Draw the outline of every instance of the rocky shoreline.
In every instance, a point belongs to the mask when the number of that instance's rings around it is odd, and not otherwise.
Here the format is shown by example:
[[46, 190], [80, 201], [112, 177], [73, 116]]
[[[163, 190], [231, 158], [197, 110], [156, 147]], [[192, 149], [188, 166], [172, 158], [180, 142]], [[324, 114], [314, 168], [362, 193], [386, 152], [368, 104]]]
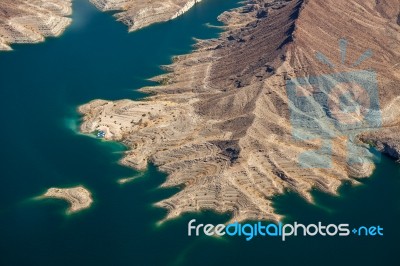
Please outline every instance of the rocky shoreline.
[[72, 14], [72, 4], [71, 0], [53, 0], [49, 1], [45, 0], [32, 1], [22, 0], [3, 0], [0, 4], [0, 51], [12, 50], [10, 45], [16, 43], [34, 43], [43, 42], [46, 37], [56, 37], [62, 34], [72, 21], [68, 16]]
[[[305, 151], [319, 149], [321, 144], [318, 139], [301, 141], [293, 139], [289, 107], [291, 103], [287, 96], [285, 86], [287, 81], [297, 77], [314, 76], [332, 73], [332, 69], [322, 64], [315, 56], [316, 51], [337, 62], [340, 57], [338, 39], [345, 38], [352, 42], [348, 47], [346, 61], [355, 62], [364, 51], [372, 49], [375, 55], [363, 64], [362, 69], [374, 69], [378, 74], [379, 94], [382, 111], [383, 127], [400, 119], [392, 114], [398, 110], [398, 104], [392, 100], [398, 95], [400, 50], [398, 46], [400, 29], [396, 21], [399, 10], [399, 0], [382, 2], [356, 0], [357, 4], [340, 1], [278, 1], [258, 0], [245, 2], [243, 7], [223, 13], [219, 18], [226, 23], [226, 31], [217, 39], [198, 41], [195, 52], [175, 57], [173, 64], [165, 67], [169, 73], [153, 79], [160, 82], [160, 86], [141, 89], [153, 94], [142, 101], [122, 100], [116, 102], [96, 100], [78, 108], [83, 116], [82, 132], [89, 133], [100, 129], [107, 132], [106, 139], [120, 141], [130, 148], [122, 160], [123, 164], [138, 169], [144, 169], [149, 161], [158, 166], [160, 170], [169, 174], [164, 186], [183, 186], [182, 191], [156, 204], [169, 210], [167, 220], [183, 213], [209, 209], [219, 212], [232, 212], [234, 220], [280, 220], [272, 205], [272, 198], [289, 189], [295, 191], [311, 202], [311, 190], [315, 188], [334, 194], [343, 181], [358, 182], [354, 177], [366, 177], [372, 174], [374, 164], [367, 155], [368, 151], [364, 144], [354, 143], [361, 152], [356, 164], [349, 164], [347, 156], [349, 139], [339, 137], [333, 141], [331, 153], [332, 163], [330, 168], [299, 167], [298, 157]], [[334, 70], [342, 72], [355, 71], [348, 63]], [[364, 10], [361, 15], [359, 7]]]
[[398, 132], [399, 132], [400, 128], [396, 127], [397, 128], [387, 128], [381, 131], [370, 134], [367, 134], [360, 136], [360, 140], [371, 145], [384, 154], [385, 154], [397, 161], [400, 162], [400, 140]]
[[162, 22], [174, 19], [186, 12], [201, 0], [173, 0], [167, 1], [153, 0], [149, 1], [131, 0], [90, 0], [100, 11], [119, 11], [115, 16], [117, 20], [122, 22], [128, 26], [130, 32], [140, 29], [155, 23]]
[[[12, 50], [11, 45], [21, 43], [36, 43], [43, 42], [46, 37], [55, 37], [60, 36], [72, 21], [69, 17], [72, 13], [72, 0], [40, 0], [32, 2], [28, 0], [3, 0], [0, 4], [0, 51], [8, 51]], [[171, 20], [180, 16], [186, 12], [201, 0], [175, 0], [166, 2], [158, 0], [146, 1], [146, 2], [135, 0], [90, 0], [100, 11], [121, 11], [114, 16], [129, 27], [129, 31], [137, 30], [155, 23]]]
[[67, 201], [70, 205], [69, 210], [68, 208], [68, 213], [74, 213], [90, 207], [93, 201], [91, 194], [87, 189], [81, 186], [70, 188], [52, 188], [48, 189], [46, 193], [41, 197], [46, 198], [52, 198], [61, 199]]

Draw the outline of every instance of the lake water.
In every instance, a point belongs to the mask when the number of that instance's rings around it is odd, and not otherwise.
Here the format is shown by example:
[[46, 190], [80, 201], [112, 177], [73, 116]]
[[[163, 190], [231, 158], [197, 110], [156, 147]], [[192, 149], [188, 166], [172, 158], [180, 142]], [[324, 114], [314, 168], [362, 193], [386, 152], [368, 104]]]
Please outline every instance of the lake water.
[[[276, 198], [275, 205], [279, 213], [285, 216], [285, 222], [315, 223], [319, 221], [327, 223], [350, 223], [354, 225], [379, 225], [384, 227], [384, 236], [373, 238], [364, 237], [328, 238], [296, 237], [284, 242], [273, 238], [257, 238], [248, 242], [243, 238], [187, 237], [187, 222], [194, 218], [200, 223], [224, 223], [230, 216], [211, 213], [188, 214], [158, 226], [157, 222], [165, 216], [165, 210], [152, 207], [154, 203], [175, 193], [179, 189], [158, 189], [166, 177], [152, 166], [143, 174], [117, 164], [125, 148], [117, 143], [108, 143], [78, 133], [79, 116], [75, 111], [79, 105], [98, 98], [111, 100], [143, 97], [136, 89], [151, 84], [146, 79], [162, 73], [160, 66], [171, 63], [171, 56], [190, 52], [193, 38], [209, 38], [217, 36], [219, 30], [207, 27], [205, 23], [218, 24], [216, 17], [222, 12], [238, 5], [238, 0], [205, 0], [183, 16], [173, 21], [154, 25], [128, 35], [126, 26], [114, 20], [111, 13], [101, 13], [85, 0], [74, 0], [73, 23], [60, 38], [49, 39], [44, 43], [32, 45], [14, 45], [15, 52], [0, 53], [0, 111], [2, 128], [0, 132], [1, 152], [0, 175], [0, 265], [230, 265], [294, 265], [399, 265], [398, 247], [400, 208], [400, 166], [385, 156], [372, 177], [362, 181], [362, 185], [355, 187], [344, 184], [340, 191], [340, 197], [315, 192], [316, 204], [312, 205], [290, 192]], [[50, 187], [68, 187], [82, 184], [93, 193], [94, 203], [90, 209], [71, 215], [65, 215], [67, 203], [55, 199], [35, 200]], [[123, 185], [116, 183], [119, 178], [142, 176], [131, 183]]]

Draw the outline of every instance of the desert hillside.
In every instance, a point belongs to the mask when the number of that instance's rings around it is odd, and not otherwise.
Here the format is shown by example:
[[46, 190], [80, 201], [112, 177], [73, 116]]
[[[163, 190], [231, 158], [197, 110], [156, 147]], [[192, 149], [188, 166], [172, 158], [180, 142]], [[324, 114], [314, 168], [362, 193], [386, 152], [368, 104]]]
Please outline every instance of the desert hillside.
[[357, 183], [357, 178], [370, 176], [375, 166], [367, 144], [359, 140], [359, 135], [366, 142], [390, 139], [389, 144], [398, 142], [398, 137], [387, 132], [398, 132], [400, 84], [400, 27], [398, 22], [400, 4], [398, 0], [378, 1], [372, 0], [282, 1], [258, 0], [247, 2], [243, 7], [221, 14], [220, 19], [226, 23], [227, 30], [217, 39], [200, 41], [193, 53], [176, 57], [173, 64], [165, 67], [170, 72], [156, 79], [162, 85], [142, 90], [155, 93], [144, 101], [123, 100], [115, 102], [96, 100], [79, 108], [84, 115], [83, 132], [106, 131], [106, 138], [120, 141], [131, 148], [123, 160], [123, 164], [140, 169], [145, 168], [150, 160], [169, 175], [163, 186], [184, 186], [179, 193], [157, 204], [169, 209], [168, 219], [183, 212], [207, 209], [232, 212], [235, 220], [254, 219], [279, 219], [271, 204], [272, 197], [289, 189], [312, 201], [310, 191], [314, 188], [333, 194], [344, 180]]

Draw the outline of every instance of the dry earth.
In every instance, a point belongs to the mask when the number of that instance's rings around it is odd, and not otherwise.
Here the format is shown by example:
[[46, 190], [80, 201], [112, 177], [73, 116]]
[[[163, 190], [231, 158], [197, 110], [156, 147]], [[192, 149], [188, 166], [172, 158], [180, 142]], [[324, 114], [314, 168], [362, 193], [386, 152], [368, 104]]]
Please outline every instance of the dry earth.
[[[196, 50], [188, 55], [176, 56], [172, 65], [164, 67], [170, 72], [154, 79], [160, 82], [160, 86], [141, 89], [154, 94], [141, 101], [123, 100], [114, 102], [95, 100], [79, 108], [84, 117], [82, 131], [88, 133], [99, 129], [107, 131], [106, 139], [121, 141], [130, 148], [121, 163], [139, 169], [146, 168], [148, 161], [152, 162], [169, 175], [163, 186], [183, 186], [182, 190], [175, 195], [156, 204], [169, 210], [168, 218], [176, 217], [182, 213], [210, 209], [220, 212], [233, 212], [233, 220], [258, 219], [279, 219], [272, 206], [272, 198], [288, 189], [296, 192], [312, 202], [310, 191], [314, 188], [334, 194], [343, 181], [357, 182], [357, 178], [369, 176], [375, 168], [365, 144], [353, 137], [361, 132], [365, 141], [371, 139], [380, 146], [389, 146], [399, 154], [399, 135], [392, 132], [399, 132], [400, 29], [399, 24], [400, 4], [398, 0], [377, 1], [373, 0], [328, 0], [324, 1], [310, 0], [274, 1], [256, 0], [247, 2], [243, 7], [223, 13], [219, 18], [227, 24], [226, 31], [218, 39], [198, 41]], [[354, 113], [355, 117], [344, 117], [339, 114], [321, 109], [323, 119], [300, 120], [294, 125], [290, 119], [292, 114], [313, 115], [287, 97], [286, 83], [301, 77], [328, 75], [362, 70], [376, 71], [377, 75], [378, 93], [382, 123], [375, 121], [381, 128], [362, 126], [353, 128], [352, 133], [346, 135], [334, 128], [326, 131], [333, 134], [330, 151], [322, 150], [324, 156], [332, 159], [330, 168], [318, 168], [299, 164], [299, 156], [306, 151], [312, 151], [322, 147], [321, 136], [298, 138], [293, 137], [294, 127], [302, 126], [306, 132], [313, 126], [322, 127], [332, 125], [341, 120], [359, 119], [367, 111], [380, 111], [367, 106], [362, 110]], [[310, 84], [306, 84], [299, 93], [324, 97], [334, 105], [338, 100], [325, 91], [318, 91]], [[338, 41], [344, 38], [348, 41], [346, 58], [342, 65]], [[372, 56], [357, 66], [351, 66], [368, 48], [373, 52]], [[326, 56], [336, 67], [331, 68], [316, 58], [317, 52]], [[348, 146], [357, 150], [355, 161], [348, 162]], [[342, 84], [352, 84], [355, 80], [350, 76], [343, 75]], [[365, 93], [357, 96], [357, 90], [350, 89], [350, 94], [365, 101]], [[361, 82], [376, 82], [367, 78]]]
[[63, 33], [67, 26], [71, 23], [71, 19], [67, 17], [72, 13], [71, 0], [1, 0], [0, 7], [0, 50], [11, 50], [10, 44], [17, 43], [36, 43], [44, 41], [45, 37], [58, 36]]
[[54, 198], [61, 199], [66, 201], [70, 204], [70, 208], [68, 209], [68, 213], [71, 213], [79, 211], [83, 209], [89, 208], [93, 201], [90, 192], [82, 186], [70, 188], [52, 188], [48, 189], [46, 193], [41, 197], [48, 198]]
[[150, 25], [154, 23], [171, 20], [181, 15], [187, 11], [197, 3], [202, 0], [169, 0], [165, 1], [157, 0], [90, 0], [97, 8], [103, 11], [111, 11], [109, 10], [120, 11], [115, 16], [117, 20], [122, 22], [129, 27], [129, 31], [133, 31]]

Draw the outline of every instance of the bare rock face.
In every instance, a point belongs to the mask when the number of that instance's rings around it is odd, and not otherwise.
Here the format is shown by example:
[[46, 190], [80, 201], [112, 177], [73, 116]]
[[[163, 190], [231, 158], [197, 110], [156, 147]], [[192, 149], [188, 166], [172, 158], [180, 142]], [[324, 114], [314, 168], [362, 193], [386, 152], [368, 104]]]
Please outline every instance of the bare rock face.
[[71, 15], [71, 0], [36, 0], [32, 1], [28, 0], [2, 0], [0, 3], [0, 50], [11, 50], [10, 44], [15, 43], [35, 43], [44, 41], [44, 37], [59, 36], [71, 22], [72, 19], [65, 17]]
[[[220, 212], [233, 212], [233, 220], [260, 219], [279, 220], [272, 206], [272, 197], [290, 189], [312, 202], [310, 191], [315, 188], [334, 194], [344, 180], [356, 183], [358, 178], [370, 176], [374, 168], [367, 146], [357, 139], [360, 134], [379, 134], [389, 127], [399, 123], [400, 75], [400, 28], [397, 22], [400, 4], [398, 0], [379, 1], [369, 0], [285, 1], [257, 0], [250, 1], [242, 7], [222, 14], [219, 18], [226, 23], [228, 30], [217, 39], [200, 41], [193, 53], [176, 57], [167, 74], [154, 78], [163, 85], [142, 89], [155, 94], [144, 101], [123, 100], [114, 102], [95, 100], [79, 108], [85, 119], [80, 129], [87, 133], [99, 130], [106, 131], [106, 139], [121, 141], [130, 148], [122, 162], [126, 165], [139, 169], [145, 168], [149, 160], [169, 175], [163, 186], [183, 186], [182, 191], [156, 204], [169, 210], [168, 219], [185, 212], [210, 209]], [[360, 108], [342, 108], [349, 97], [362, 104]], [[359, 89], [364, 84], [367, 88], [366, 93]], [[312, 165], [319, 160], [322, 165]], [[398, 136], [392, 135], [393, 140], [398, 140]]]
[[90, 192], [85, 188], [81, 186], [71, 188], [51, 188], [47, 190], [43, 197], [48, 198], [54, 198], [61, 199], [66, 201], [70, 204], [70, 208], [68, 209], [68, 213], [72, 213], [77, 212], [84, 209], [89, 208], [93, 201]]
[[116, 14], [115, 17], [129, 27], [129, 31], [133, 31], [145, 27], [154, 23], [161, 22], [173, 19], [181, 15], [187, 11], [198, 2], [202, 0], [170, 0], [166, 1], [158, 0], [152, 0], [148, 1], [140, 0], [90, 0], [97, 8], [103, 11], [117, 10], [122, 12]]
[[390, 127], [380, 131], [367, 134], [361, 136], [360, 139], [365, 142], [370, 144], [376, 148], [381, 152], [387, 155], [400, 162], [400, 139], [399, 135], [400, 129], [399, 127]]

